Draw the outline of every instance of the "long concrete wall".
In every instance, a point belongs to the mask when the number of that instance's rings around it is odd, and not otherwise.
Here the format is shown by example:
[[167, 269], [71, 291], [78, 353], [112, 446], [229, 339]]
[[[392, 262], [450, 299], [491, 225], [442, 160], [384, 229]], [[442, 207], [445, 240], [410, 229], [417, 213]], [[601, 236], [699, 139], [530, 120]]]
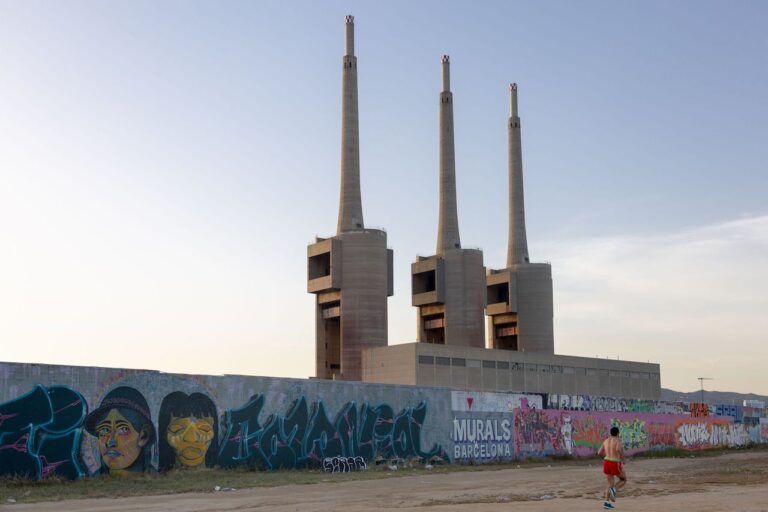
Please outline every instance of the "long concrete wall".
[[348, 469], [393, 459], [413, 459], [459, 463], [497, 461], [556, 454], [591, 455], [612, 424], [619, 424], [626, 447], [633, 452], [672, 446], [699, 448], [740, 445], [767, 440], [764, 425], [744, 426], [727, 417], [694, 417], [684, 414], [661, 414], [649, 412], [602, 412], [548, 409], [548, 396], [462, 391], [434, 388], [335, 381], [236, 376], [179, 375], [153, 371], [8, 363], [0, 363], [0, 475], [19, 475], [34, 479], [54, 475], [74, 479], [103, 473], [116, 474], [129, 471], [163, 471], [180, 467], [248, 467], [257, 469], [300, 468]]

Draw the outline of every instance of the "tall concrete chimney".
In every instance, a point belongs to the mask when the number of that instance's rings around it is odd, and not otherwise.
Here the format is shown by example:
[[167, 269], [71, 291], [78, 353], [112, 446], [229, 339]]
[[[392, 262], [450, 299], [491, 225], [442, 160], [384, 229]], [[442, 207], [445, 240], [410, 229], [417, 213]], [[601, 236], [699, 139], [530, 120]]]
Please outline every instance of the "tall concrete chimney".
[[450, 64], [448, 55], [443, 55], [441, 59], [442, 67], [442, 89], [440, 93], [439, 132], [439, 214], [438, 233], [436, 253], [441, 256], [446, 250], [461, 248], [458, 221], [456, 191], [454, 133], [452, 97], [450, 89]]
[[364, 227], [360, 188], [359, 137], [357, 70], [357, 62], [354, 52], [354, 17], [350, 15], [345, 17], [345, 54], [343, 58], [342, 97], [342, 126], [341, 171], [339, 214], [337, 228], [337, 234], [349, 231], [363, 229]]
[[508, 185], [509, 207], [507, 268], [522, 263], [529, 263], [524, 208], [524, 195], [520, 119], [518, 115], [517, 84], [513, 82], [510, 86], [510, 113], [508, 125]]

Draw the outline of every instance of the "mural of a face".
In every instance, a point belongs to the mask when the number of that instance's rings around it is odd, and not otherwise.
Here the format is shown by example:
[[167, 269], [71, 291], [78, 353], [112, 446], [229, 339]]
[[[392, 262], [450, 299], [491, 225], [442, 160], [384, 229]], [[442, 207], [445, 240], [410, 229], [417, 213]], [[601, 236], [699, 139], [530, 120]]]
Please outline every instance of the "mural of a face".
[[142, 394], [133, 388], [123, 386], [114, 389], [105, 396], [99, 406], [86, 417], [85, 430], [96, 437], [102, 464], [102, 471], [117, 474], [128, 471], [145, 471], [152, 468], [150, 461], [152, 444], [155, 437], [155, 431], [147, 403]]
[[197, 392], [189, 394], [175, 390], [162, 400], [159, 416], [159, 470], [164, 471], [174, 468], [214, 467], [218, 453], [218, 426], [216, 406], [207, 395]]
[[171, 419], [166, 431], [166, 440], [175, 452], [177, 463], [182, 466], [191, 467], [199, 466], [205, 461], [205, 457], [214, 436], [214, 419], [209, 416], [198, 418], [194, 415], [186, 417], [178, 417], [171, 415]]
[[110, 470], [124, 470], [131, 467], [141, 455], [143, 447], [147, 444], [150, 438], [149, 431], [145, 427], [138, 431], [130, 421], [117, 409], [111, 409], [102, 421], [97, 422], [95, 427], [98, 439], [98, 444], [103, 462]]

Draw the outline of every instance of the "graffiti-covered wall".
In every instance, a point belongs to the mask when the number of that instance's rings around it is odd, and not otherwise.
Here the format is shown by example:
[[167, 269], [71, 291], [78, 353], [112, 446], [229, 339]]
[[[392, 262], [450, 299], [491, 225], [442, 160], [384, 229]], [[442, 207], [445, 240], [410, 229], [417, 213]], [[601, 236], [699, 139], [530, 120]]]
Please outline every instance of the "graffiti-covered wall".
[[398, 458], [440, 459], [450, 463], [450, 458], [441, 443], [450, 438], [449, 424], [444, 419], [450, 415], [450, 394], [440, 390], [331, 381], [232, 376], [205, 376], [166, 374], [161, 372], [0, 363], [0, 475], [20, 475], [38, 479], [54, 474], [73, 479], [100, 473], [114, 474], [137, 471], [165, 471], [172, 468], [249, 466], [262, 469], [320, 467], [326, 459], [338, 465], [339, 459], [361, 457], [364, 461]]
[[672, 447], [695, 449], [747, 445], [751, 438], [743, 425], [733, 424], [730, 419], [713, 417], [701, 418], [664, 414], [595, 412], [519, 409], [514, 414], [515, 437], [516, 441], [515, 454], [520, 457], [562, 454], [585, 456], [593, 455], [607, 436], [612, 426], [617, 426], [626, 451], [629, 455], [642, 451]]
[[743, 445], [768, 440], [768, 425], [762, 421], [735, 424], [732, 417], [683, 414], [673, 405], [551, 395], [480, 392], [352, 382], [237, 376], [178, 375], [150, 371], [8, 363], [0, 363], [0, 474], [40, 479], [52, 475], [73, 479], [100, 474], [165, 471], [175, 468], [246, 467], [261, 470], [284, 468], [320, 468], [330, 471], [358, 470], [376, 462], [403, 459], [465, 463], [500, 461], [564, 454], [591, 457], [612, 426], [617, 426], [628, 453], [675, 446], [690, 449]]
[[[557, 395], [516, 395], [480, 392], [453, 392], [452, 406], [454, 411], [453, 450], [451, 454], [456, 462], [484, 462], [558, 455], [594, 456], [613, 426], [617, 426], [627, 454], [676, 447], [693, 450], [710, 448], [740, 446], [758, 442], [768, 442], [768, 433], [744, 424], [734, 424], [732, 418], [715, 416], [697, 417], [680, 411], [682, 405], [600, 397]], [[541, 403], [548, 404], [548, 408], [542, 408]]]

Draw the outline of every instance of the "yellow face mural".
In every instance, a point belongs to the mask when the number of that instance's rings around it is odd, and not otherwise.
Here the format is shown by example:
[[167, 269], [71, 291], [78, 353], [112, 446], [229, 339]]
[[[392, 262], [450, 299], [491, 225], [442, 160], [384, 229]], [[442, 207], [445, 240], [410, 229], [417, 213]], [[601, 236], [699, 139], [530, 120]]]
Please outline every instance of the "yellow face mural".
[[103, 420], [96, 424], [95, 428], [98, 439], [98, 445], [104, 464], [109, 468], [110, 473], [114, 472], [118, 473], [130, 467], [137, 459], [142, 452], [142, 448], [146, 445], [149, 439], [149, 435], [145, 429], [140, 432], [135, 429], [131, 422], [126, 419], [117, 409], [112, 408]]
[[214, 435], [213, 418], [209, 416], [198, 418], [194, 416], [182, 417], [172, 416], [166, 432], [167, 443], [174, 449], [177, 462], [181, 465], [187, 467], [195, 467], [200, 465], [205, 461], [205, 457]]

